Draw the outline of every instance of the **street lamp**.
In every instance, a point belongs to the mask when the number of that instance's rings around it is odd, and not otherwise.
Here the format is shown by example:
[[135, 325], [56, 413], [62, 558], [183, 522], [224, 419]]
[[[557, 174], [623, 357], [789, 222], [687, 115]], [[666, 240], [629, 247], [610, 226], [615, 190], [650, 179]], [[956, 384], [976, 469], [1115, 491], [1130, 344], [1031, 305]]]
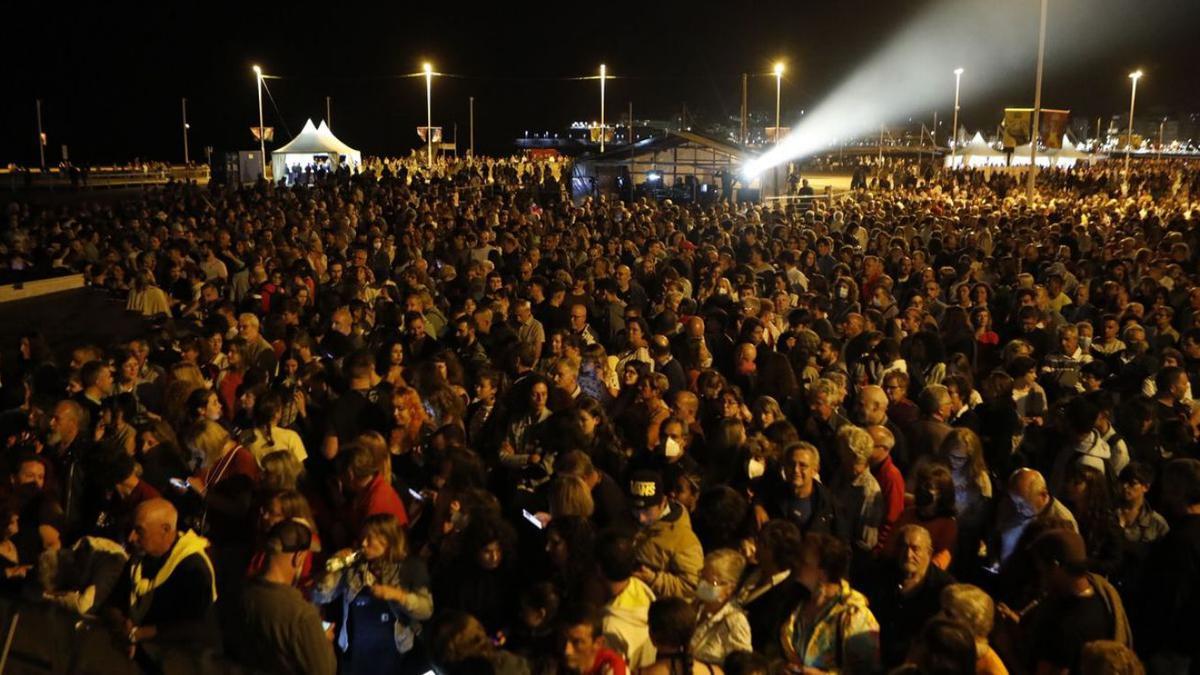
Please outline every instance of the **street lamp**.
[[957, 125], [960, 106], [959, 105], [959, 100], [961, 77], [964, 72], [964, 68], [960, 67], [954, 70], [955, 80], [955, 91], [951, 145], [952, 155], [951, 167], [953, 167], [957, 149]]
[[785, 69], [784, 62], [777, 62], [774, 66], [774, 73], [776, 80], [776, 95], [775, 118], [775, 144], [779, 143], [780, 127], [781, 80]]
[[184, 160], [185, 167], [190, 163], [188, 135], [188, 130], [191, 128], [187, 121], [187, 113], [186, 98], [182, 98], [182, 122], [183, 138]]
[[263, 81], [263, 76], [262, 69], [257, 65], [253, 65], [253, 71], [256, 75], [259, 122], [260, 154], [260, 174], [262, 179], [266, 180], [265, 167], [265, 134], [262, 95]]
[[422, 65], [426, 80], [427, 98], [427, 123], [426, 130], [427, 152], [427, 162], [432, 172], [433, 160], [432, 147], [433, 143], [431, 103], [432, 77], [432, 67], [430, 63], [426, 62]]
[[[780, 140], [781, 131], [780, 127], [781, 123], [781, 82], [785, 67], [783, 61], [779, 61], [775, 63], [773, 71], [776, 81], [775, 131], [774, 144], [777, 146]], [[773, 171], [776, 195], [779, 196], [779, 168], [777, 164]]]
[[1130, 110], [1127, 136], [1126, 155], [1124, 165], [1124, 170], [1127, 177], [1129, 170], [1130, 155], [1132, 152], [1132, 141], [1133, 125], [1136, 95], [1138, 81], [1143, 75], [1142, 70], [1137, 70], [1127, 75], [1132, 81]]
[[602, 154], [605, 150], [605, 138], [604, 129], [605, 121], [604, 117], [605, 113], [605, 93], [606, 65], [601, 63], [599, 72], [600, 88], [600, 106], [599, 137], [600, 141], [599, 152]]

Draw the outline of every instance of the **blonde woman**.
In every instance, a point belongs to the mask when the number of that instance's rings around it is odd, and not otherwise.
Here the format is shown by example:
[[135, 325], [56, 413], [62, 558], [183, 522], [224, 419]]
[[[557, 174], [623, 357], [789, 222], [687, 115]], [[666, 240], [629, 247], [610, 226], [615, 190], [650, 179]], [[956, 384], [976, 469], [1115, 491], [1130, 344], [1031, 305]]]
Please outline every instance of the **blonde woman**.
[[[349, 675], [400, 672], [406, 656], [414, 647], [423, 622], [433, 615], [433, 604], [428, 571], [420, 557], [409, 555], [405, 533], [393, 515], [377, 514], [368, 517], [363, 524], [360, 547], [361, 561], [324, 574], [314, 590], [313, 601], [320, 605], [340, 600], [343, 619], [335, 634], [335, 641], [341, 656], [341, 672]], [[346, 549], [334, 554], [334, 559], [345, 559], [354, 552]]]
[[942, 617], [959, 623], [967, 627], [975, 638], [977, 658], [975, 672], [979, 675], [1007, 675], [1008, 671], [999, 657], [987, 642], [993, 628], [995, 613], [995, 606], [991, 597], [981, 589], [973, 585], [956, 583], [946, 586], [941, 593], [940, 600]]
[[730, 653], [738, 651], [753, 651], [749, 621], [743, 609], [732, 600], [746, 565], [746, 559], [740, 553], [731, 549], [718, 549], [707, 554], [699, 578], [694, 605], [697, 615], [696, 626], [690, 642], [690, 652], [695, 659], [706, 664], [720, 665]]
[[195, 424], [183, 438], [185, 447], [192, 451], [194, 460], [198, 460], [199, 468], [189, 480], [187, 489], [199, 495], [203, 505], [203, 518], [210, 540], [217, 544], [231, 542], [246, 543], [253, 530], [245, 526], [250, 512], [254, 491], [260, 479], [259, 467], [252, 454], [235, 439], [218, 423], [206, 420]]
[[551, 482], [549, 496], [549, 505], [551, 520], [569, 516], [576, 516], [588, 519], [592, 517], [595, 507], [590, 488], [582, 478], [575, 476], [558, 476]]

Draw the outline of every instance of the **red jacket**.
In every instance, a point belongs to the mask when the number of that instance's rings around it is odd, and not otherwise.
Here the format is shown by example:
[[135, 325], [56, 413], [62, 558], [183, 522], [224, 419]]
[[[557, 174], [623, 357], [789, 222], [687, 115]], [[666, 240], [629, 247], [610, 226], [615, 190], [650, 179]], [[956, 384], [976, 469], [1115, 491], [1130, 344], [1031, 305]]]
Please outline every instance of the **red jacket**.
[[367, 517], [377, 514], [385, 513], [393, 515], [401, 527], [407, 526], [408, 520], [406, 510], [398, 494], [386, 479], [381, 475], [377, 475], [367, 487], [357, 494], [352, 505], [353, 510], [349, 522], [352, 529], [350, 533], [352, 537], [358, 536]]
[[879, 552], [883, 551], [891, 533], [904, 510], [905, 500], [905, 482], [903, 476], [888, 455], [878, 465], [871, 467], [872, 474], [876, 479], [880, 487], [885, 511], [879, 530], [878, 544], [875, 550]]

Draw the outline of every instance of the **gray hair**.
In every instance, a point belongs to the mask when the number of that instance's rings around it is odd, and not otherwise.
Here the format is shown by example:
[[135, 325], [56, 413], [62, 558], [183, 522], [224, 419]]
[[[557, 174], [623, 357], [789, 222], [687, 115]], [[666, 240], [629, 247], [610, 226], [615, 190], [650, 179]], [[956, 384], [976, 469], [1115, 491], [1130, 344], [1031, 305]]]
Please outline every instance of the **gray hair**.
[[712, 551], [705, 556], [704, 565], [712, 569], [720, 581], [725, 584], [736, 585], [740, 580], [746, 565], [746, 559], [740, 552], [726, 548]]

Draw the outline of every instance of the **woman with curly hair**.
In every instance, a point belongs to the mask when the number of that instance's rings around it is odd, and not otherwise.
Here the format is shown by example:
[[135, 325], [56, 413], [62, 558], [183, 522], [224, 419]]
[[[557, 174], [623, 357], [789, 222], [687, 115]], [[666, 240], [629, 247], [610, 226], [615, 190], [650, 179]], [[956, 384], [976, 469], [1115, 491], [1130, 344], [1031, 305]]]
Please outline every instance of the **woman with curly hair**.
[[510, 524], [497, 515], [481, 513], [472, 514], [468, 523], [458, 539], [456, 553], [439, 565], [435, 583], [436, 595], [444, 608], [463, 610], [478, 618], [491, 636], [506, 631], [516, 612], [516, 571], [517, 561], [515, 549], [516, 535]]
[[1078, 462], [1068, 468], [1063, 486], [1062, 500], [1075, 517], [1081, 535], [1085, 542], [1091, 571], [1108, 576], [1114, 574], [1120, 567], [1123, 548], [1123, 533], [1113, 502], [1110, 485], [1104, 474], [1096, 468]]

